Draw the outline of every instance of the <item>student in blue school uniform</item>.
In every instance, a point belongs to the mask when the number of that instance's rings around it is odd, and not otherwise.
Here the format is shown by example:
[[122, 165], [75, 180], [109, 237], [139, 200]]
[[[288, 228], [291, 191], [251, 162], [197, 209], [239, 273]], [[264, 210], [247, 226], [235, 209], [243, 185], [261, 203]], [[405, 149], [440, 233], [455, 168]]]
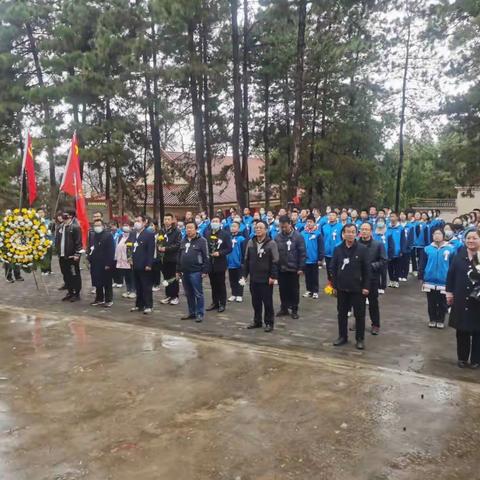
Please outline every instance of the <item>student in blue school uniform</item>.
[[242, 267], [244, 259], [245, 250], [248, 240], [240, 231], [240, 226], [239, 222], [233, 221], [230, 226], [231, 239], [232, 249], [231, 253], [227, 255], [227, 262], [230, 286], [232, 295], [228, 299], [229, 302], [243, 302], [243, 295], [244, 287], [239, 282], [242, 276]]
[[[373, 239], [377, 241], [382, 243], [384, 247], [387, 254], [389, 250], [389, 242], [390, 242], [385, 221], [382, 218], [377, 220], [373, 228]], [[384, 294], [387, 286], [387, 265], [385, 264], [379, 273], [379, 288], [378, 290], [379, 294]], [[371, 221], [368, 222], [371, 223]]]
[[404, 229], [399, 223], [399, 218], [397, 212], [392, 212], [390, 215], [390, 224], [387, 228], [387, 236], [389, 237], [388, 248], [388, 256], [389, 260], [388, 267], [389, 278], [390, 280], [389, 287], [394, 288], [399, 288], [399, 281], [401, 270], [401, 264], [404, 247]]
[[400, 262], [400, 271], [399, 282], [407, 282], [410, 267], [411, 253], [412, 246], [413, 242], [413, 236], [412, 223], [408, 220], [408, 216], [403, 210], [399, 215], [399, 222], [403, 229], [403, 241], [402, 254]]
[[411, 259], [412, 261], [412, 272], [414, 276], [418, 276], [418, 265], [421, 259], [425, 245], [425, 234], [426, 224], [425, 220], [420, 212], [415, 212], [414, 219], [412, 223], [413, 233], [413, 239]]
[[305, 242], [306, 252], [305, 273], [306, 293], [302, 296], [318, 299], [319, 285], [319, 274], [318, 267], [322, 263], [324, 256], [324, 244], [321, 231], [316, 224], [314, 215], [310, 214], [307, 218], [305, 227], [301, 233]]
[[445, 240], [454, 248], [455, 252], [455, 253], [459, 250], [464, 246], [464, 242], [460, 239], [455, 236], [454, 225], [451, 223], [446, 223], [444, 227]]
[[342, 226], [338, 220], [337, 214], [334, 210], [329, 213], [329, 219], [328, 223], [323, 226], [321, 230], [323, 235], [325, 258], [327, 269], [327, 276], [329, 281], [332, 282], [332, 273], [330, 268], [333, 255], [335, 248], [342, 243]]
[[446, 288], [447, 276], [450, 265], [455, 252], [454, 247], [445, 241], [444, 232], [442, 229], [438, 228], [433, 231], [433, 241], [430, 245], [426, 246], [420, 264], [418, 278], [423, 281], [422, 291], [427, 292], [427, 296], [429, 320], [429, 327], [443, 329], [446, 314], [448, 310], [445, 290]]

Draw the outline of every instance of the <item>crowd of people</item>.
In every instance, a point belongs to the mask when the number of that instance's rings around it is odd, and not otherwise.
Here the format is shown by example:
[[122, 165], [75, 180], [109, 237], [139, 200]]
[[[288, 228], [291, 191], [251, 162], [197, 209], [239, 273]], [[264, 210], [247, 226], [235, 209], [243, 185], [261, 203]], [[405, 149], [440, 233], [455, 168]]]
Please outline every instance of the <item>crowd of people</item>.
[[[130, 310], [148, 315], [153, 312], [153, 293], [165, 288], [165, 296], [159, 303], [178, 306], [180, 282], [187, 301], [187, 310], [182, 319], [203, 322], [206, 312], [224, 312], [229, 302], [243, 302], [245, 286], [249, 283], [254, 318], [247, 328], [273, 331], [275, 317], [289, 316], [296, 321], [300, 314], [300, 277], [305, 276], [305, 297], [316, 301], [320, 295], [319, 269], [325, 268], [329, 283], [324, 290], [337, 298], [338, 337], [332, 344], [340, 347], [348, 342], [349, 329], [355, 331], [355, 345], [360, 350], [365, 348], [365, 324], [367, 305], [371, 322], [371, 335], [378, 335], [381, 327], [379, 297], [388, 288], [399, 288], [411, 274], [420, 280], [427, 298], [429, 327], [442, 329], [450, 306], [450, 325], [457, 329], [458, 366], [479, 368], [480, 362], [480, 209], [446, 223], [438, 211], [393, 211], [372, 206], [367, 210], [327, 208], [324, 213], [317, 209], [280, 209], [276, 212], [262, 208], [253, 212], [247, 207], [242, 213], [232, 207], [226, 216], [220, 210], [210, 219], [205, 211], [195, 215], [190, 210], [180, 219], [167, 212], [161, 224], [143, 215], [136, 216], [133, 221], [105, 223], [101, 211], [93, 215], [86, 249], [82, 249], [82, 235], [73, 210], [59, 211], [50, 226], [66, 292], [63, 301], [77, 302], [82, 288], [80, 260], [83, 253], [87, 257], [95, 297], [91, 306], [112, 307], [114, 288], [125, 288], [122, 296], [136, 301]], [[203, 280], [208, 275], [211, 288], [211, 304], [205, 308]], [[274, 313], [273, 287], [277, 283], [279, 287], [280, 309]], [[42, 274], [47, 275], [51, 272], [51, 255], [42, 266]], [[348, 318], [353, 312], [355, 327], [348, 329]], [[231, 295], [227, 294], [227, 276]]]

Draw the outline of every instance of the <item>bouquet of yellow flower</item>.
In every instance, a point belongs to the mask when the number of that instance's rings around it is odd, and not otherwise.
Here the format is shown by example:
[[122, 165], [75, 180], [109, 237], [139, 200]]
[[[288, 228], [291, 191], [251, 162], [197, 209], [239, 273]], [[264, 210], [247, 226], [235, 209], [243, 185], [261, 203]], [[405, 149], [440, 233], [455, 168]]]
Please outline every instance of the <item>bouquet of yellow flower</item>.
[[48, 234], [48, 229], [44, 219], [40, 218], [34, 209], [24, 209], [7, 210], [3, 218], [0, 222], [0, 261], [9, 264], [24, 267], [31, 267], [43, 259], [47, 253], [52, 244], [51, 240], [47, 238]]
[[325, 286], [324, 291], [324, 292], [326, 295], [333, 296], [334, 292], [334, 290], [332, 285], [330, 282]]

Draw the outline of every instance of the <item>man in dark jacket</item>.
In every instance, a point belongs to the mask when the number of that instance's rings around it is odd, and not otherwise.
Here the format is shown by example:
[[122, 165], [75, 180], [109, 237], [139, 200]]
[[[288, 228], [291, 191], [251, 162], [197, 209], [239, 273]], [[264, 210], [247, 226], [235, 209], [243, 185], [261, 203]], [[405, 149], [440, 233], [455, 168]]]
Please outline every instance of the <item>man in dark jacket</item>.
[[67, 292], [66, 296], [61, 300], [73, 302], [80, 300], [80, 293], [82, 286], [80, 271], [80, 262], [81, 254], [85, 252], [82, 247], [82, 236], [80, 227], [78, 223], [75, 219], [75, 210], [68, 210], [63, 213], [63, 222], [57, 231], [55, 243], [59, 259], [60, 268], [63, 276], [64, 282]]
[[227, 256], [232, 250], [232, 246], [230, 234], [225, 230], [221, 228], [221, 221], [220, 217], [216, 216], [212, 218], [210, 225], [205, 231], [205, 237], [207, 241], [210, 258], [210, 271], [209, 275], [212, 292], [212, 304], [206, 309], [207, 311], [218, 310], [220, 313], [224, 311], [227, 299], [227, 293], [226, 289], [225, 276], [227, 268]]
[[383, 243], [373, 239], [372, 234], [372, 225], [366, 221], [360, 228], [360, 244], [364, 245], [367, 247], [369, 254], [369, 261], [371, 268], [370, 273], [371, 277], [368, 298], [370, 318], [372, 323], [372, 327], [371, 331], [372, 335], [378, 335], [380, 330], [380, 316], [378, 299], [379, 295], [378, 288], [379, 290], [380, 275], [388, 261], [386, 251]]
[[134, 279], [136, 290], [136, 304], [131, 310], [132, 312], [141, 311], [146, 315], [152, 313], [153, 309], [153, 296], [152, 292], [153, 284], [153, 280], [152, 267], [154, 258], [155, 244], [155, 234], [146, 229], [148, 222], [147, 218], [142, 215], [138, 215], [135, 220], [134, 229], [127, 242], [127, 248], [131, 248], [131, 257]]
[[371, 269], [367, 247], [356, 241], [357, 227], [353, 224], [346, 224], [342, 229], [343, 242], [335, 248], [332, 263], [332, 278], [334, 291], [337, 297], [337, 302], [339, 337], [334, 341], [333, 346], [340, 346], [348, 343], [348, 311], [353, 307], [356, 324], [356, 347], [360, 350], [364, 349], [365, 311], [365, 300], [369, 293], [370, 283], [370, 273]]
[[112, 306], [113, 302], [113, 295], [112, 278], [114, 263], [115, 250], [113, 236], [109, 230], [106, 230], [102, 220], [96, 220], [93, 225], [93, 236], [89, 250], [87, 253], [91, 272], [92, 284], [96, 289], [96, 295], [95, 300], [90, 304], [93, 306], [103, 306], [108, 308]]
[[291, 309], [291, 317], [298, 320], [299, 290], [299, 276], [303, 274], [305, 268], [306, 254], [305, 242], [302, 235], [295, 230], [292, 225], [288, 216], [282, 216], [280, 219], [280, 231], [275, 237], [279, 255], [278, 273], [278, 277], [281, 305], [280, 311], [277, 313], [277, 317], [289, 315], [289, 309]]
[[178, 305], [179, 301], [179, 285], [176, 276], [176, 267], [178, 254], [182, 238], [182, 234], [176, 225], [175, 218], [170, 212], [164, 215], [164, 227], [158, 235], [158, 250], [162, 266], [162, 272], [164, 279], [168, 284], [165, 288], [166, 299], [160, 300], [162, 304]]
[[188, 305], [188, 314], [180, 319], [185, 320], [193, 319], [197, 322], [202, 322], [204, 317], [204, 297], [202, 279], [209, 273], [209, 259], [208, 248], [206, 239], [199, 235], [197, 231], [197, 226], [194, 221], [190, 221], [185, 224], [186, 230], [186, 236], [181, 242], [176, 269], [177, 280], [181, 277]]
[[273, 295], [273, 286], [278, 277], [278, 265], [279, 257], [277, 245], [274, 241], [269, 238], [267, 234], [267, 226], [265, 222], [259, 220], [255, 227], [256, 236], [248, 242], [245, 253], [244, 264], [244, 276], [241, 280], [242, 284], [245, 284], [245, 280], [250, 276], [250, 289], [252, 300], [252, 304], [254, 311], [254, 321], [246, 328], [251, 329], [262, 327], [262, 310], [265, 309], [265, 332], [272, 332], [274, 324]]

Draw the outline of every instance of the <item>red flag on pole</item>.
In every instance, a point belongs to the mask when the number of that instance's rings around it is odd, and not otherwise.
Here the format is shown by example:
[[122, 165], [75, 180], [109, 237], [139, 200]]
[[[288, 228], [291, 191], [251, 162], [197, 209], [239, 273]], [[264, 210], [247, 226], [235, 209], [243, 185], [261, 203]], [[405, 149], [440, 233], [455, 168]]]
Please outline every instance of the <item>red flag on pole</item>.
[[24, 180], [24, 175], [26, 175], [26, 185], [28, 192], [28, 196], [29, 206], [33, 206], [32, 205], [37, 197], [36, 177], [35, 175], [34, 160], [32, 148], [32, 140], [31, 136], [29, 132], [27, 132], [25, 140], [25, 147], [24, 156], [22, 164], [22, 173], [21, 171], [22, 185]]
[[82, 231], [82, 239], [83, 247], [86, 248], [89, 228], [88, 218], [85, 200], [83, 190], [80, 169], [79, 149], [76, 134], [74, 134], [72, 138], [72, 142], [67, 162], [60, 189], [69, 195], [74, 197], [76, 202], [76, 216]]

